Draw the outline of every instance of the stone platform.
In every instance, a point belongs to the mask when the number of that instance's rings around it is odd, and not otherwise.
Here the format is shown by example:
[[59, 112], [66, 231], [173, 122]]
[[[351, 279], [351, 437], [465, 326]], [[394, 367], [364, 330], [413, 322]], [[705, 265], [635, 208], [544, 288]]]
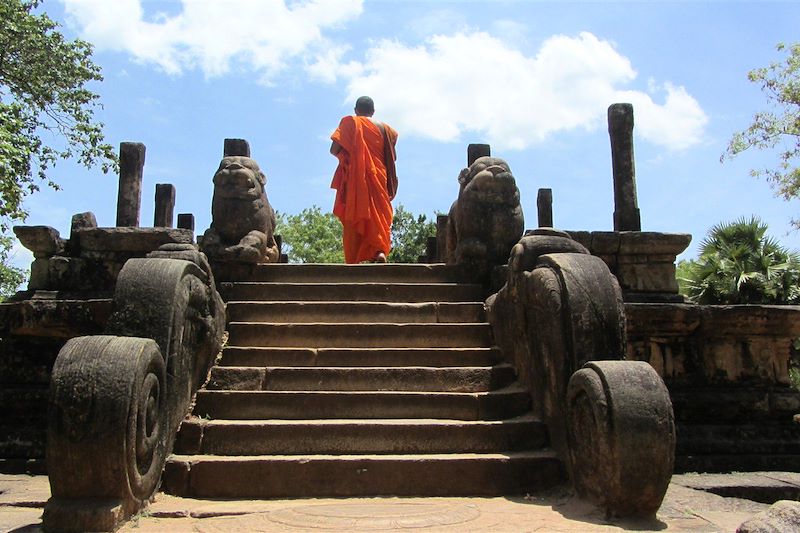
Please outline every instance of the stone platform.
[[[119, 530], [132, 533], [154, 531], [187, 532], [255, 531], [259, 532], [342, 531], [403, 531], [434, 532], [493, 531], [506, 532], [537, 531], [650, 531], [711, 532], [734, 531], [737, 526], [755, 514], [767, 509], [769, 505], [744, 498], [754, 497], [763, 500], [766, 493], [777, 499], [799, 494], [800, 474], [784, 472], [762, 472], [741, 474], [687, 474], [674, 476], [656, 520], [644, 522], [622, 521], [607, 521], [600, 511], [578, 498], [565, 486], [523, 497], [459, 498], [379, 498], [248, 500], [230, 501], [181, 498], [159, 493], [151, 507]], [[50, 494], [47, 476], [0, 475], [0, 531], [31, 533], [41, 531], [42, 508]], [[715, 493], [735, 492], [739, 497], [723, 497]]]

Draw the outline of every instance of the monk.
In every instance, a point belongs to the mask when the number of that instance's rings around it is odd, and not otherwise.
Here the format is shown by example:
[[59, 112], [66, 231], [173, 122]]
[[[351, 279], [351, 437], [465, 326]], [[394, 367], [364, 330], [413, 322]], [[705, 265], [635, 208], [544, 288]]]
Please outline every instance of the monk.
[[369, 96], [362, 96], [356, 100], [354, 116], [343, 117], [337, 129], [331, 136], [332, 141], [330, 152], [340, 160], [330, 187], [337, 190], [332, 212], [343, 224], [343, 246], [346, 263], [358, 263], [366, 261], [385, 263], [391, 247], [391, 230], [393, 211], [391, 203], [396, 193], [397, 182], [394, 163], [396, 159], [395, 146], [399, 134], [391, 127], [372, 118], [374, 113], [374, 102]]

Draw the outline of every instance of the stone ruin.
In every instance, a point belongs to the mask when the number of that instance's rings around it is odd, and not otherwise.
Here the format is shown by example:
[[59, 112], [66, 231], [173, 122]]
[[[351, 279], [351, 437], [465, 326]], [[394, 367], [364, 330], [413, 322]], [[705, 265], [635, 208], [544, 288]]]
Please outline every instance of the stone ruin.
[[[145, 148], [140, 142], [120, 144], [120, 175], [116, 227], [99, 227], [92, 212], [74, 215], [69, 239], [62, 239], [56, 229], [44, 226], [18, 226], [13, 229], [23, 245], [35, 253], [28, 287], [0, 306], [0, 404], [9, 415], [0, 426], [0, 467], [4, 471], [44, 472], [46, 454], [52, 497], [45, 509], [45, 527], [110, 530], [142, 508], [158, 486], [166, 457], [195, 392], [202, 384], [221, 347], [225, 326], [225, 305], [218, 292], [210, 261], [194, 242], [194, 216], [180, 213], [177, 228], [172, 228], [175, 187], [164, 183], [156, 186], [155, 227], [138, 227]], [[265, 196], [263, 175], [250, 157], [224, 157], [223, 168], [239, 164], [255, 192], [248, 219], [237, 221], [241, 230], [249, 223], [264, 253], [255, 260], [277, 260], [280, 254], [274, 236], [274, 212]], [[226, 198], [241, 197], [241, 179], [215, 179], [215, 192]]]
[[[525, 231], [517, 184], [505, 160], [492, 157], [488, 145], [469, 145], [467, 167], [458, 174], [459, 192], [448, 216], [437, 217], [437, 236], [429, 239], [426, 261], [465, 265], [487, 288], [486, 309], [496, 342], [532, 396], [532, 405], [548, 428], [550, 440], [578, 492], [615, 516], [652, 516], [659, 507], [673, 471], [702, 470], [795, 469], [800, 452], [799, 393], [789, 386], [788, 372], [792, 341], [800, 336], [800, 308], [793, 306], [702, 306], [684, 302], [675, 279], [675, 258], [689, 245], [690, 235], [643, 232], [636, 198], [631, 105], [618, 103], [609, 108], [615, 206], [612, 231], [564, 231], [554, 228], [552, 189], [539, 189], [537, 228]], [[214, 181], [213, 222], [196, 247], [192, 215], [178, 215], [178, 229], [171, 228], [176, 190], [170, 184], [156, 187], [156, 228], [138, 228], [144, 145], [122, 143], [117, 228], [99, 228], [91, 212], [74, 216], [69, 239], [62, 239], [54, 229], [40, 226], [14, 228], [22, 243], [35, 253], [29, 287], [0, 307], [0, 404], [11, 417], [1, 423], [0, 466], [6, 471], [44, 471], [45, 447], [52, 494], [45, 510], [45, 528], [110, 530], [144, 507], [157, 488], [178, 427], [222, 343], [226, 310], [216, 285], [251, 273], [258, 263], [280, 261], [280, 238], [274, 235], [274, 213], [264, 190], [265, 179], [243, 140], [229, 139]]]
[[[542, 337], [543, 324], [552, 319], [553, 312], [542, 312], [549, 307], [565, 312], [572, 329], [561, 342], [567, 347], [577, 347], [576, 332], [588, 334], [597, 355], [648, 363], [665, 382], [674, 408], [676, 437], [675, 468], [676, 472], [701, 471], [796, 470], [800, 448], [800, 393], [790, 386], [789, 369], [795, 342], [800, 336], [800, 308], [796, 306], [754, 305], [722, 306], [689, 304], [678, 292], [675, 261], [692, 240], [688, 234], [641, 231], [641, 216], [637, 204], [633, 147], [633, 107], [629, 104], [613, 104], [608, 111], [615, 205], [612, 231], [561, 231], [553, 228], [553, 190], [540, 188], [537, 200], [539, 228], [522, 232], [518, 243], [508, 247], [508, 260], [485, 260], [480, 270], [492, 272], [489, 283], [496, 294], [486, 300], [498, 344], [512, 357], [521, 379], [529, 384], [543, 415], [550, 419], [555, 445], [567, 443], [567, 428], [554, 422], [562, 417], [568, 377], [590, 359], [577, 353], [567, 360], [549, 360], [554, 340]], [[466, 204], [437, 219], [437, 236], [429, 240], [426, 261], [458, 262], [449, 251], [458, 248], [453, 211], [466, 218], [487, 216], [480, 210], [469, 211]], [[569, 291], [571, 271], [590, 276]], [[471, 145], [467, 154], [489, 155], [489, 145]], [[587, 318], [597, 321], [596, 333], [587, 333]], [[571, 300], [552, 303], [559, 291], [567, 293]], [[531, 287], [549, 283], [552, 287], [540, 295]], [[588, 302], [573, 300], [580, 291], [591, 296]], [[552, 270], [558, 274], [551, 280], [538, 278]], [[555, 257], [570, 257], [569, 262], [554, 262]], [[554, 399], [546, 399], [548, 386]], [[576, 260], [594, 266], [577, 266]]]

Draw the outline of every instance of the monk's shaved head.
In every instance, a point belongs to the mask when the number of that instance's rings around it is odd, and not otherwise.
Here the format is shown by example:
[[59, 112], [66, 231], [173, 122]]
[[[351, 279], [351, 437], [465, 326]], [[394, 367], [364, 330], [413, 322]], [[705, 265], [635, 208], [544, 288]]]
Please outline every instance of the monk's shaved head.
[[368, 96], [360, 96], [356, 101], [355, 107], [355, 111], [356, 115], [363, 116], [372, 116], [375, 110], [374, 106], [374, 102], [372, 98]]

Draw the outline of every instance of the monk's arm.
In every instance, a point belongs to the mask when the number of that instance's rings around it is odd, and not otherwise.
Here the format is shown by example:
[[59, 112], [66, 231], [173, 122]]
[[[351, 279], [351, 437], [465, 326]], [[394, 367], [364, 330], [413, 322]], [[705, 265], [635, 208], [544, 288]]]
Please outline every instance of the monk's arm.
[[330, 153], [335, 156], [340, 152], [342, 151], [342, 146], [338, 143], [336, 141], [332, 141], [332, 143], [330, 149]]

